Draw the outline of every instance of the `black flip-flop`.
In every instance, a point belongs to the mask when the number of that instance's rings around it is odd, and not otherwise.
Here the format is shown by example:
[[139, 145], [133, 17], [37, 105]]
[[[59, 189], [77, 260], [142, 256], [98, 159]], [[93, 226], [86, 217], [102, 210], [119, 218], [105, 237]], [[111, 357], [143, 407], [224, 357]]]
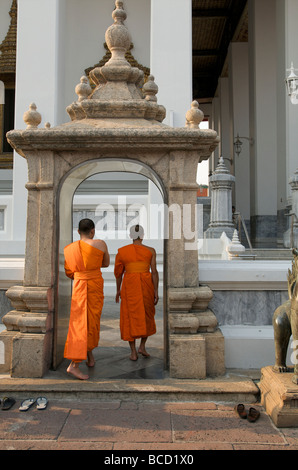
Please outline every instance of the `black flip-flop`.
[[8, 397], [4, 397], [2, 401], [2, 404], [1, 409], [4, 410], [9, 410], [15, 403], [16, 402], [14, 398]]

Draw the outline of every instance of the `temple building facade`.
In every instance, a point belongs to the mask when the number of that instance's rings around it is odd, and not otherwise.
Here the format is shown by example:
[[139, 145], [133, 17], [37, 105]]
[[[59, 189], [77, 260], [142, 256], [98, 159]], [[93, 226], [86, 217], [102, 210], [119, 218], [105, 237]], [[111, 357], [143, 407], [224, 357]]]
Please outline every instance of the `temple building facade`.
[[[152, 75], [157, 86], [158, 102], [166, 108], [165, 124], [177, 128], [185, 126], [186, 114], [192, 102], [197, 101], [204, 117], [199, 127], [217, 131], [219, 143], [209, 160], [198, 164], [197, 226], [199, 250], [199, 284], [208, 286], [214, 294], [210, 306], [217, 319], [225, 340], [225, 359], [227, 368], [255, 369], [274, 363], [274, 346], [272, 322], [273, 312], [288, 298], [287, 274], [292, 262], [291, 248], [297, 247], [297, 184], [290, 183], [297, 180], [298, 158], [298, 107], [288, 95], [285, 80], [290, 74], [291, 64], [298, 66], [298, 1], [292, 0], [125, 0], [124, 5], [127, 15], [126, 25], [131, 34], [132, 43], [126, 57], [130, 64], [142, 70], [146, 80]], [[66, 108], [77, 99], [75, 90], [82, 76], [88, 77], [93, 68], [105, 64], [109, 57], [105, 36], [114, 6], [114, 0], [2, 0], [0, 6], [0, 330], [4, 328], [1, 318], [12, 308], [5, 294], [9, 287], [23, 283], [26, 238], [28, 162], [7, 143], [6, 133], [13, 129], [25, 129], [24, 114], [34, 102], [42, 117], [40, 127], [59, 126], [70, 120]], [[127, 226], [137, 220], [144, 224], [148, 243], [156, 249], [162, 289], [164, 251], [161, 207], [163, 202], [159, 189], [150, 178], [132, 171], [121, 172], [121, 167], [85, 178], [77, 189], [73, 199], [73, 240], [77, 237], [77, 223], [80, 218], [89, 217], [95, 220], [98, 237], [107, 239], [113, 264], [105, 274], [106, 295], [114, 295], [113, 261], [118, 248], [128, 241]], [[245, 249], [235, 258], [229, 258], [227, 248], [232, 244], [232, 235], [224, 233], [208, 241], [208, 228], [212, 220], [211, 210], [216, 191], [211, 192], [211, 183], [217, 175], [220, 162], [231, 177], [229, 216]]]

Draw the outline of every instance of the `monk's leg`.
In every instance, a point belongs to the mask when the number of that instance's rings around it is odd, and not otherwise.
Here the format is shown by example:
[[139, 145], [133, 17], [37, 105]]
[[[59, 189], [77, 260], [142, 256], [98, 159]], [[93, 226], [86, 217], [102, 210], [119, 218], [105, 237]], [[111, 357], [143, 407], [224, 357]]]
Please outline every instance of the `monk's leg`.
[[130, 359], [133, 361], [136, 361], [138, 359], [138, 355], [136, 350], [135, 341], [134, 339], [133, 341], [129, 341], [129, 343], [131, 351]]
[[87, 351], [87, 363], [86, 363], [88, 367], [94, 367], [95, 363], [95, 361], [92, 350], [91, 351]]
[[145, 357], [150, 357], [150, 356], [149, 352], [148, 354], [145, 348], [146, 340], [147, 342], [147, 337], [143, 337], [145, 338], [141, 338], [141, 341], [139, 347], [138, 352], [144, 356]]
[[83, 374], [79, 368], [79, 364], [81, 363], [72, 361], [71, 362], [68, 368], [67, 367], [67, 372], [77, 378], [81, 380], [85, 380], [89, 379], [89, 376], [85, 374]]

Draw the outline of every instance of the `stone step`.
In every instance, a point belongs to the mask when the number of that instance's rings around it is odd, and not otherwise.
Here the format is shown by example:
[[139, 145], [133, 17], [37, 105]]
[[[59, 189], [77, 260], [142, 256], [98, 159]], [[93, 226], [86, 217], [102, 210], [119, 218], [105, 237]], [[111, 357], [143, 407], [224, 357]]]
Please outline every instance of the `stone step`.
[[49, 399], [61, 400], [72, 399], [101, 401], [105, 400], [142, 401], [151, 400], [163, 402], [168, 401], [208, 401], [236, 403], [256, 403], [259, 399], [259, 389], [252, 378], [239, 375], [228, 374], [223, 377], [202, 380], [176, 379], [167, 378], [160, 380], [144, 380], [140, 379], [134, 380], [105, 379], [89, 380], [84, 382], [70, 378], [63, 379], [55, 377], [55, 372], [51, 372], [43, 379], [12, 378], [8, 375], [0, 375], [0, 396], [12, 396], [19, 400], [31, 397], [45, 396]]

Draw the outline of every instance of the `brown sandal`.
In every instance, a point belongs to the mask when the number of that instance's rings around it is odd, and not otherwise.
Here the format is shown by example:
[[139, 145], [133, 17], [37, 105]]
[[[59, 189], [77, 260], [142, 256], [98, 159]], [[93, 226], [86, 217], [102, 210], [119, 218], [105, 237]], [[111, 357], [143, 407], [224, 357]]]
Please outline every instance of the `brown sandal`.
[[260, 416], [260, 412], [254, 408], [250, 408], [248, 413], [247, 418], [249, 422], [255, 422]]
[[245, 408], [246, 407], [242, 404], [239, 404], [234, 407], [235, 412], [239, 415], [240, 418], [245, 419], [247, 418], [247, 414]]

